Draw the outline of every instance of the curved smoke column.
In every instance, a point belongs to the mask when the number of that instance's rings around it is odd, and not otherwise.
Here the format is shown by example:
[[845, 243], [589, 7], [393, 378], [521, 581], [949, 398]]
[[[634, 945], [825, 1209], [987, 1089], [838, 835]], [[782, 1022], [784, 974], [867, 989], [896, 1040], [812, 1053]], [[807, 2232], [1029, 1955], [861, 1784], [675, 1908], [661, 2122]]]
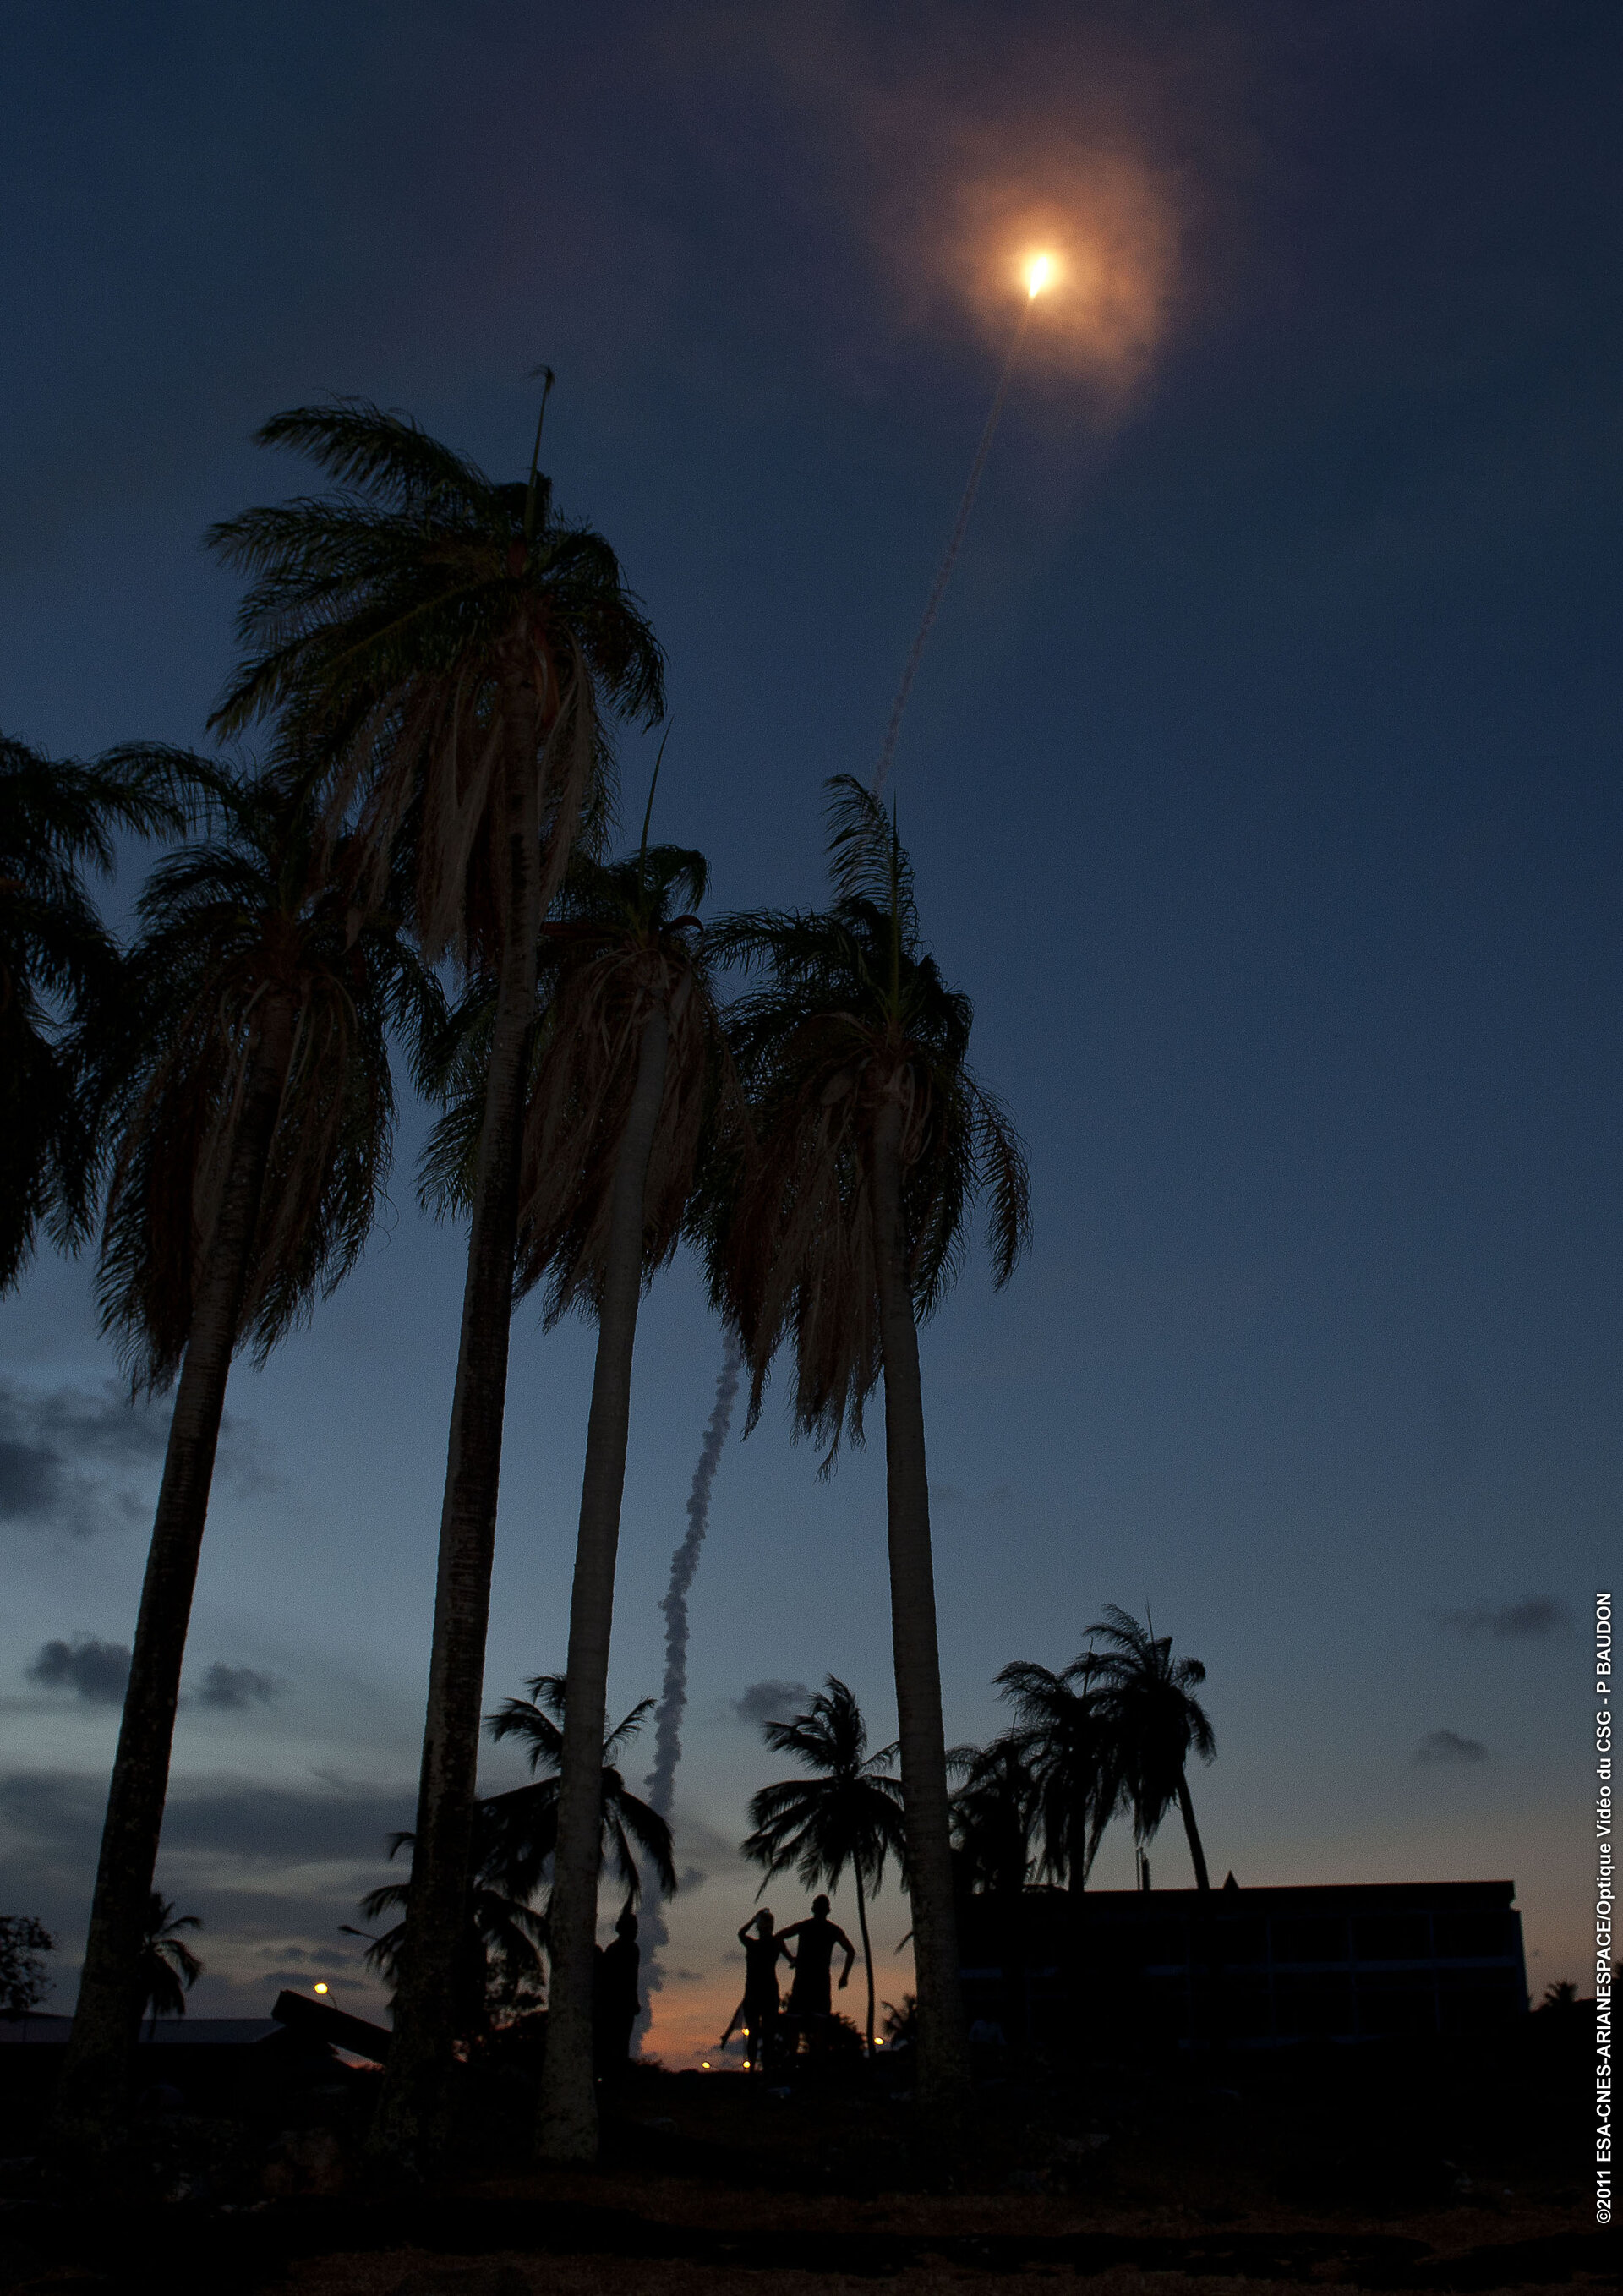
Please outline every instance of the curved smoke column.
[[[668, 1821], [673, 1805], [675, 1775], [681, 1755], [681, 1728], [686, 1701], [686, 1660], [689, 1629], [687, 1601], [707, 1530], [713, 1480], [729, 1429], [741, 1380], [742, 1362], [730, 1343], [717, 1382], [712, 1414], [707, 1424], [686, 1508], [688, 1527], [673, 1554], [668, 1591], [660, 1604], [666, 1615], [666, 1662], [661, 1693], [657, 1708], [653, 1766], [645, 1781], [645, 1794], [652, 1807]], [[652, 1891], [645, 1893], [642, 1928], [644, 1945], [643, 1975], [645, 1996], [661, 1988], [664, 1973], [658, 1956], [668, 1937], [662, 1905]], [[646, 2031], [651, 2012], [645, 2005], [635, 2026], [638, 2038]]]

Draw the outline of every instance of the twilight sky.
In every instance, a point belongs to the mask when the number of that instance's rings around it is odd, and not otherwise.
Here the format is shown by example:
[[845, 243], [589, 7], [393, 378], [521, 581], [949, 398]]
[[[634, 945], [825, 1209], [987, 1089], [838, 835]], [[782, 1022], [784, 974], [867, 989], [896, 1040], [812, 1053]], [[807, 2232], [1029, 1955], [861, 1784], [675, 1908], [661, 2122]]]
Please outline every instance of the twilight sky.
[[[1605, 1571], [1619, 1463], [1618, 1135], [1619, 20], [1602, 0], [1134, 0], [1134, 4], [521, 6], [516, 0], [126, 8], [61, 3], [12, 20], [0, 86], [7, 360], [0, 375], [0, 726], [63, 755], [135, 735], [196, 742], [229, 660], [233, 586], [198, 548], [209, 521], [307, 482], [246, 440], [270, 411], [332, 393], [399, 405], [500, 475], [522, 475], [539, 359], [558, 370], [545, 455], [562, 503], [610, 536], [669, 651], [674, 719], [659, 826], [710, 854], [720, 906], [816, 897], [822, 780], [870, 767], [1019, 302], [1005, 267], [1036, 230], [1071, 251], [1072, 298], [1038, 314], [956, 580], [918, 685], [893, 782], [935, 949], [977, 1004], [976, 1056], [1030, 1140], [1037, 1240], [1003, 1296], [975, 1263], [925, 1338], [949, 1737], [989, 1734], [1004, 1661], [1070, 1660], [1106, 1600], [1143, 1611], [1207, 1663], [1219, 1759], [1194, 1785], [1213, 1868], [1247, 1882], [1515, 1877], [1535, 1987], [1580, 1970], [1587, 1840], [1586, 1610]], [[261, 2013], [284, 1980], [377, 2000], [339, 1931], [413, 1800], [462, 1243], [414, 1210], [415, 1111], [403, 1130], [391, 1214], [360, 1274], [262, 1374], [239, 1369], [201, 1578], [160, 1883], [206, 1923], [199, 2011]], [[45, 1260], [0, 1314], [0, 1795], [4, 1906], [61, 1925], [70, 2002], [162, 1424], [123, 1409], [81, 1266]], [[722, 1957], [754, 1894], [734, 1852], [749, 1791], [779, 1773], [751, 1725], [750, 1685], [848, 1679], [881, 1740], [892, 1732], [878, 1451], [819, 1481], [776, 1405], [724, 1458], [697, 1586], [672, 1953], [652, 2041], [676, 2062], [717, 2030], [739, 1982]], [[561, 1664], [592, 1335], [516, 1324], [487, 1700]], [[640, 1342], [611, 1695], [621, 1709], [659, 1685], [661, 1590], [720, 1357], [690, 1265], [650, 1298]], [[1173, 1832], [1152, 1853], [1157, 1883], [1188, 1882]], [[907, 1925], [892, 1885], [876, 1916], [887, 1948]], [[1119, 1827], [1096, 1878], [1130, 1877]], [[628, 815], [651, 755], [626, 751]]]

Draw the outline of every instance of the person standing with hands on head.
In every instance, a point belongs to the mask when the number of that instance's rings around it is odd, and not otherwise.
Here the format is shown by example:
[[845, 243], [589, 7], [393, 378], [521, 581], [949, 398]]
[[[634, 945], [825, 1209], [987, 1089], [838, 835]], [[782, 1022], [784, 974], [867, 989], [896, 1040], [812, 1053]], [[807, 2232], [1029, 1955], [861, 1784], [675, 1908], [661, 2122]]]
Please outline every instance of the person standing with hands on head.
[[746, 2033], [745, 2064], [762, 2070], [777, 2026], [780, 2006], [776, 1964], [781, 1956], [794, 1967], [794, 1956], [788, 1952], [782, 1936], [775, 1933], [774, 1915], [765, 1907], [737, 1932], [746, 1957], [745, 1997], [719, 2043], [723, 2049], [741, 2025]]
[[832, 2013], [831, 1980], [832, 1954], [836, 1946], [844, 1949], [845, 1962], [838, 1982], [840, 1989], [846, 1988], [857, 1953], [848, 1936], [830, 1920], [830, 1898], [821, 1894], [814, 1898], [811, 1917], [791, 1924], [777, 1935], [781, 1945], [798, 1938], [799, 1941], [793, 1961], [795, 1972], [787, 2011], [791, 2025], [812, 2037], [822, 2033]]

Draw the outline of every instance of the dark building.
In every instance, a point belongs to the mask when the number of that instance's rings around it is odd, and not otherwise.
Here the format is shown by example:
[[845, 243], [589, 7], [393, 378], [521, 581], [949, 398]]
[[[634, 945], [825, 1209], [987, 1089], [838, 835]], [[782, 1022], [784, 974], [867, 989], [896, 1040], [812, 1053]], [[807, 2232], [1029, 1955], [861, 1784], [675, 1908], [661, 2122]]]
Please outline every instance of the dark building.
[[[164, 2092], [189, 2106], [218, 2110], [286, 2098], [322, 2083], [342, 2085], [352, 2079], [358, 2064], [377, 2064], [388, 2052], [390, 2033], [313, 1998], [283, 1990], [268, 2018], [178, 2018], [143, 2021], [135, 2051], [135, 2093]], [[69, 2016], [30, 2013], [16, 2019], [0, 2018], [0, 2107], [25, 2108], [50, 2098], [72, 2025]]]
[[966, 2013], [982, 2038], [1037, 2043], [1069, 2030], [1078, 1975], [1085, 2026], [1099, 2045], [1212, 2040], [1257, 2049], [1304, 2041], [1348, 2043], [1400, 2037], [1471, 2034], [1512, 2022], [1529, 2010], [1521, 1925], [1512, 1882], [1238, 1888], [1233, 1882], [1202, 1898], [1193, 1890], [1085, 1891], [1078, 1910], [1061, 1890], [1027, 1889], [1016, 1926], [1012, 1905], [988, 1893], [960, 1900], [960, 1944]]

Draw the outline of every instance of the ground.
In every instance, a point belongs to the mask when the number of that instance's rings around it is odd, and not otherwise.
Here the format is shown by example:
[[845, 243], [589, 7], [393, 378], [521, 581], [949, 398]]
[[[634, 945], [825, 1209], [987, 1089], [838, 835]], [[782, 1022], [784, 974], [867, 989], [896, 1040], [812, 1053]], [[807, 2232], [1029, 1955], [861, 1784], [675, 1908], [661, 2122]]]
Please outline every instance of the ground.
[[271, 2138], [245, 2122], [167, 2114], [119, 2194], [86, 2211], [57, 2185], [23, 2180], [0, 2222], [0, 2287], [13, 2296], [161, 2290], [175, 2296], [822, 2296], [834, 2291], [998, 2291], [1085, 2279], [1093, 2296], [1223, 2295], [1343, 2287], [1482, 2292], [1586, 2283], [1610, 2266], [1589, 2206], [1578, 2053], [1545, 2031], [1501, 2044], [1226, 2065], [1094, 2065], [1078, 2080], [983, 2073], [970, 2128], [957, 2148], [922, 2139], [911, 2101], [859, 2067], [783, 2093], [739, 2074], [632, 2073], [621, 2086], [595, 2174], [544, 2173], [527, 2162], [526, 2085], [509, 2075], [468, 2095], [461, 2158], [434, 2190], [402, 2197], [369, 2190], [357, 2165], [365, 2093], [325, 2100]]

